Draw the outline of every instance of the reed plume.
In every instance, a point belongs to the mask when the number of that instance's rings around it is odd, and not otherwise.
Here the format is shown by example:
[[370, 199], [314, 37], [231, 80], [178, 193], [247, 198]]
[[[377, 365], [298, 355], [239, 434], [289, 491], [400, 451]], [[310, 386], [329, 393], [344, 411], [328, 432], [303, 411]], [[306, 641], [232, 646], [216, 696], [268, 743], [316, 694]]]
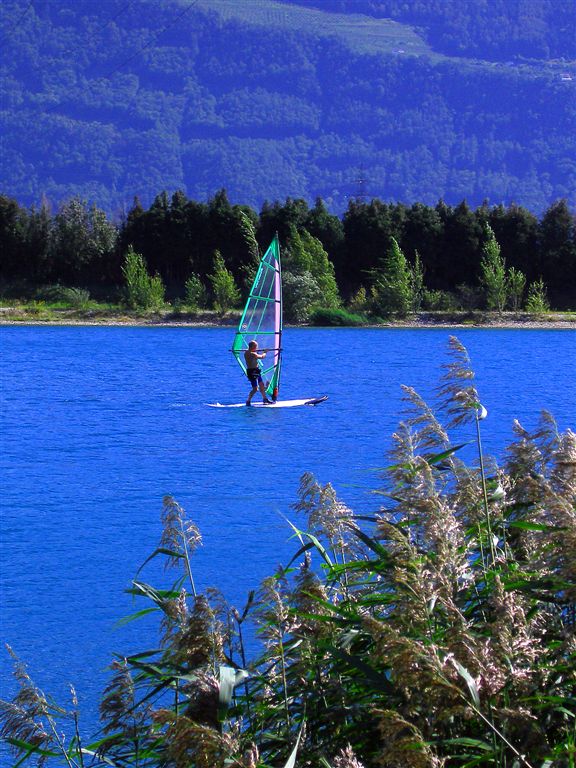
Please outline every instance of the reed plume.
[[101, 719], [104, 723], [104, 732], [109, 733], [118, 730], [126, 731], [134, 721], [136, 703], [135, 696], [135, 685], [132, 673], [126, 659], [113, 661], [110, 668], [113, 674], [110, 681], [104, 690], [100, 706], [100, 713]]
[[[0, 736], [13, 745], [15, 753], [18, 754], [17, 742], [22, 742], [30, 745], [33, 750], [38, 748], [45, 749], [56, 744], [56, 740], [48, 723], [50, 712], [49, 704], [45, 696], [40, 689], [36, 687], [28, 673], [26, 665], [19, 659], [10, 647], [6, 646], [8, 651], [14, 662], [13, 674], [18, 684], [18, 691], [10, 702], [0, 701]], [[47, 758], [41, 755], [38, 760], [38, 764], [42, 766]]]
[[475, 377], [467, 351], [463, 344], [452, 335], [449, 339], [449, 352], [451, 356], [451, 361], [443, 365], [445, 372], [437, 390], [441, 408], [448, 415], [447, 429], [451, 429], [465, 423], [473, 420], [480, 405], [478, 393], [472, 382]]
[[155, 722], [164, 729], [165, 741], [164, 764], [177, 768], [242, 768], [249, 768], [253, 753], [249, 753], [246, 760], [242, 757], [237, 756], [241, 748], [237, 733], [222, 733], [211, 727], [197, 722], [185, 715], [175, 717], [172, 710], [163, 709], [156, 712], [154, 716]]
[[202, 538], [198, 527], [191, 521], [187, 519], [183, 508], [170, 496], [165, 496], [163, 500], [162, 520], [163, 528], [159, 551], [166, 555], [165, 568], [179, 566], [181, 561], [184, 560], [187, 574], [191, 584], [192, 592], [196, 596], [196, 589], [192, 572], [191, 561], [191, 555], [202, 542]]
[[364, 768], [363, 764], [356, 757], [350, 743], [345, 748], [341, 749], [333, 761], [333, 768]]
[[347, 553], [356, 543], [351, 536], [351, 531], [356, 525], [352, 511], [338, 499], [333, 486], [329, 483], [323, 486], [319, 484], [311, 473], [305, 472], [301, 478], [298, 493], [298, 501], [291, 506], [295, 511], [306, 515], [308, 524], [307, 531], [315, 535], [326, 539], [335, 558], [344, 560]]
[[444, 767], [444, 762], [435, 755], [422, 734], [417, 727], [400, 716], [396, 710], [376, 709], [375, 713], [378, 718], [381, 745], [376, 765], [386, 768], [428, 768], [440, 768]]

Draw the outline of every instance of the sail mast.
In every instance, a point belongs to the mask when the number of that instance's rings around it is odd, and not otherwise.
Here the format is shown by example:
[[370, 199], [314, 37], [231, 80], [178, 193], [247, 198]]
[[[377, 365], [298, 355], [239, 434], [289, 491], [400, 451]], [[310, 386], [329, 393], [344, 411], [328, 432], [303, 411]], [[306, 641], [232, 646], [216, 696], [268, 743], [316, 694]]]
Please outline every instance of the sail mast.
[[262, 375], [266, 383], [266, 393], [275, 400], [279, 392], [282, 349], [281, 345], [282, 333], [282, 289], [279, 238], [277, 233], [261, 260], [234, 339], [232, 350], [242, 370], [246, 371], [244, 352], [248, 347], [249, 340], [256, 340], [261, 350], [269, 350], [262, 362]]

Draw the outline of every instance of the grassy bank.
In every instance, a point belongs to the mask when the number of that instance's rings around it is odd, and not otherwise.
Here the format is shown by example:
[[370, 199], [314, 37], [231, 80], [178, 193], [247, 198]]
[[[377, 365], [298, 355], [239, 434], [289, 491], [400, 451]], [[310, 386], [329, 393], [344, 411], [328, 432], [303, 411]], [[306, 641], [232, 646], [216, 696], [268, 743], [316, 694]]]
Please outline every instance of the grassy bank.
[[[185, 311], [171, 308], [153, 311], [133, 311], [119, 305], [90, 302], [90, 306], [77, 308], [39, 302], [25, 304], [15, 304], [0, 306], [0, 325], [16, 324], [77, 325], [207, 326], [234, 326], [239, 322], [240, 312], [231, 311], [223, 315], [211, 310]], [[394, 318], [378, 323], [366, 323], [371, 327], [511, 327], [576, 328], [576, 312], [548, 312], [536, 315], [524, 312], [489, 312], [477, 311], [423, 312], [411, 314], [404, 318]]]

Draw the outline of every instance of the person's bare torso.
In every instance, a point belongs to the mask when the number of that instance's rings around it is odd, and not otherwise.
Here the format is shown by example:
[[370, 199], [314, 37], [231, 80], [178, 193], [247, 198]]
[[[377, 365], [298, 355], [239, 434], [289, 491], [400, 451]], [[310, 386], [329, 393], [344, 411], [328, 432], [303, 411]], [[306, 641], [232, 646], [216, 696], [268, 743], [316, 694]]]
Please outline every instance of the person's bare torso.
[[254, 369], [259, 367], [259, 355], [255, 352], [247, 349], [244, 353], [247, 369]]

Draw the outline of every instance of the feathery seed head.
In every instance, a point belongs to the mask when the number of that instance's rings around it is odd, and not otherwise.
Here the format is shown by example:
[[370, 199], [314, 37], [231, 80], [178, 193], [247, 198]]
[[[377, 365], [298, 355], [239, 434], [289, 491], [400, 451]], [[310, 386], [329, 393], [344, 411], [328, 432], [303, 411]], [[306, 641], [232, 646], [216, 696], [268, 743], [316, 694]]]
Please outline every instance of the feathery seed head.
[[330, 482], [323, 487], [317, 482], [312, 474], [307, 472], [302, 475], [298, 493], [299, 501], [293, 505], [294, 509], [307, 515], [309, 531], [320, 536], [325, 536], [332, 546], [341, 551], [348, 548], [349, 525], [354, 525], [352, 511], [344, 504], [337, 499], [335, 491]]
[[479, 397], [476, 388], [470, 383], [474, 378], [475, 374], [470, 367], [470, 359], [465, 348], [456, 337], [451, 336], [449, 342], [449, 350], [453, 357], [453, 361], [444, 365], [446, 372], [438, 389], [441, 404], [450, 418], [448, 428], [476, 419], [480, 405]]
[[100, 705], [100, 718], [104, 723], [104, 732], [108, 733], [125, 729], [128, 722], [132, 717], [135, 701], [135, 686], [127, 660], [123, 659], [122, 661], [114, 660], [109, 668], [113, 671], [112, 679], [105, 689]]
[[377, 716], [382, 748], [377, 757], [378, 764], [384, 768], [433, 768], [443, 768], [444, 762], [433, 753], [424, 736], [417, 726], [403, 717], [396, 710], [375, 709], [373, 713]]
[[[43, 693], [37, 688], [28, 674], [26, 666], [16, 655], [11, 648], [7, 645], [8, 652], [14, 661], [14, 667], [13, 674], [19, 685], [19, 690], [11, 702], [0, 701], [0, 738], [5, 739], [11, 739], [23, 741], [39, 748], [49, 748], [54, 741], [53, 735], [48, 732], [44, 720], [50, 717], [50, 711], [48, 703]], [[40, 756], [37, 761], [40, 766], [44, 764], [46, 757]], [[20, 754], [15, 747], [15, 754]]]
[[326, 589], [318, 577], [311, 568], [310, 554], [306, 552], [306, 558], [298, 573], [291, 597], [291, 605], [296, 614], [293, 631], [309, 639], [324, 633], [328, 628], [326, 624], [314, 620], [311, 616], [321, 613], [319, 603], [327, 599]]
[[432, 448], [447, 447], [449, 443], [449, 438], [447, 432], [438, 420], [432, 409], [416, 391], [411, 387], [402, 385], [402, 389], [404, 394], [403, 401], [409, 405], [405, 410], [407, 415], [406, 422], [408, 426], [416, 432], [418, 445], [424, 448]]
[[177, 716], [170, 710], [160, 710], [154, 715], [157, 723], [166, 727], [165, 735], [166, 739], [167, 763], [177, 768], [188, 768], [193, 765], [197, 768], [224, 768], [225, 764], [241, 766], [242, 762], [232, 761], [233, 756], [238, 753], [239, 747], [236, 736], [231, 733], [220, 733], [216, 727], [196, 722], [187, 716]]
[[179, 633], [183, 632], [188, 620], [189, 614], [187, 602], [187, 592], [182, 588], [178, 597], [171, 599], [165, 599], [162, 604], [164, 614], [161, 623], [162, 639], [161, 641], [163, 646], [169, 645], [175, 636]]
[[162, 520], [163, 528], [161, 539], [161, 546], [173, 552], [173, 556], [168, 557], [166, 567], [173, 566], [178, 566], [185, 551], [192, 552], [201, 544], [202, 538], [198, 527], [192, 522], [186, 519], [184, 509], [170, 496], [165, 496], [163, 500]]
[[553, 455], [553, 459], [552, 482], [555, 488], [566, 497], [568, 501], [572, 501], [576, 505], [576, 434], [570, 429], [559, 437], [557, 447]]
[[290, 615], [288, 585], [284, 574], [282, 570], [277, 576], [266, 578], [262, 583], [255, 615], [256, 620], [260, 627], [260, 633], [266, 644], [270, 647], [281, 641], [285, 634], [291, 631], [293, 627], [293, 619]]
[[364, 768], [363, 764], [356, 757], [350, 743], [345, 748], [340, 750], [340, 751], [333, 761], [333, 768]]

